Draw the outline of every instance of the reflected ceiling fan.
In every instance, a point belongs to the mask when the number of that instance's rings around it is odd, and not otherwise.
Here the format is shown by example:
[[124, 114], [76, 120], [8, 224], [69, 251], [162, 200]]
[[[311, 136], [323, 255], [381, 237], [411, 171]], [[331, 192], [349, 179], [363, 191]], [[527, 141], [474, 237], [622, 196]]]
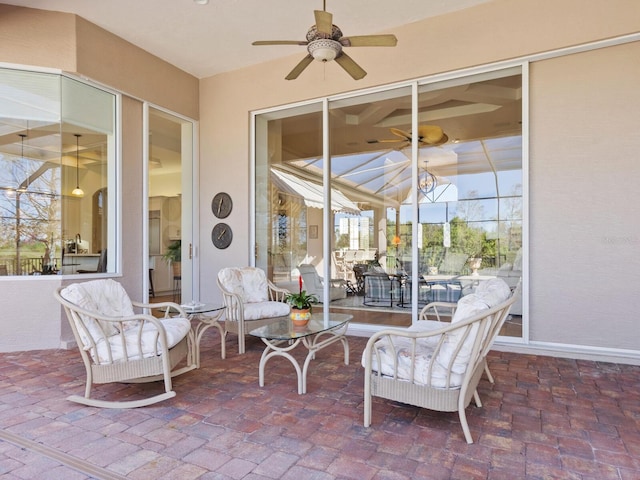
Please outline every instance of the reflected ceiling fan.
[[306, 35], [306, 41], [286, 40], [264, 41], [256, 41], [251, 44], [256, 46], [271, 45], [295, 45], [306, 46], [308, 53], [285, 78], [289, 80], [296, 79], [313, 60], [324, 62], [335, 60], [353, 79], [358, 80], [364, 77], [367, 73], [349, 56], [344, 52], [343, 47], [396, 46], [397, 38], [391, 34], [344, 37], [340, 28], [332, 24], [332, 14], [326, 11], [326, 1], [323, 1], [323, 11], [314, 11], [316, 25], [311, 26]]
[[[448, 137], [440, 127], [436, 125], [422, 125], [418, 127], [418, 137], [419, 147], [430, 146], [437, 146], [442, 145], [448, 141]], [[399, 143], [398, 148], [404, 148], [404, 147], [412, 144], [412, 134], [396, 128], [389, 128], [390, 132], [400, 138], [394, 139], [370, 140], [367, 142], [371, 144], [378, 143]]]

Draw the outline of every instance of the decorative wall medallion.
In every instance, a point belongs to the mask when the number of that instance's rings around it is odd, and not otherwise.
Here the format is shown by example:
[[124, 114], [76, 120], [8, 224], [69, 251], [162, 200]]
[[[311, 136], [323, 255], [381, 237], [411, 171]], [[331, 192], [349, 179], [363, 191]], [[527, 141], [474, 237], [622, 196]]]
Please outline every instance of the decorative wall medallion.
[[219, 223], [214, 226], [211, 234], [212, 242], [214, 246], [220, 249], [226, 249], [231, 243], [233, 236], [231, 228], [228, 224], [224, 223]]
[[233, 205], [230, 195], [224, 192], [220, 192], [214, 196], [211, 206], [213, 212], [216, 217], [222, 219], [228, 217], [231, 212]]

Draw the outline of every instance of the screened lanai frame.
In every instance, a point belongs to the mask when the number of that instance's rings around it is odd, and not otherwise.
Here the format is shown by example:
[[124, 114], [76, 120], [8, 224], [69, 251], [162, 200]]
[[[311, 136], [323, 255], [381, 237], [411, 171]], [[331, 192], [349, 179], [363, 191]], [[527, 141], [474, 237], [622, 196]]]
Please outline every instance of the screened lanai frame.
[[[327, 135], [330, 130], [330, 111], [333, 105], [343, 102], [358, 102], [358, 98], [368, 95], [385, 95], [395, 90], [403, 88], [410, 91], [412, 106], [410, 131], [418, 131], [418, 126], [424, 123], [418, 108], [418, 97], [421, 92], [440, 89], [444, 84], [471, 83], [477, 81], [473, 78], [486, 78], [506, 76], [516, 73], [521, 76], [521, 133], [518, 139], [496, 140], [505, 143], [517, 143], [521, 153], [521, 209], [523, 273], [523, 305], [526, 313], [528, 262], [528, 234], [527, 230], [528, 206], [528, 121], [528, 62], [504, 62], [499, 64], [438, 75], [409, 82], [403, 82], [387, 86], [363, 90], [304, 102], [300, 102], [266, 110], [252, 112], [251, 132], [252, 150], [252, 208], [256, 211], [256, 167], [256, 159], [261, 147], [256, 140], [258, 131], [257, 119], [260, 115], [285, 116], [293, 109], [304, 111], [317, 111], [322, 123], [322, 154], [313, 160], [305, 159], [304, 161], [322, 166], [327, 165], [326, 169], [321, 170], [325, 201], [329, 204], [331, 195], [337, 192], [342, 193], [342, 184], [330, 183], [335, 176], [335, 172], [330, 171], [332, 158], [331, 145]], [[406, 149], [411, 157], [410, 166], [410, 191], [417, 192], [421, 169], [419, 163], [413, 159], [418, 158], [420, 147], [415, 139]], [[406, 200], [412, 207], [409, 221], [413, 237], [418, 237], [420, 206], [426, 199], [418, 195], [415, 199], [410, 195]], [[256, 218], [252, 217], [251, 234], [252, 258], [258, 259], [261, 246], [256, 241]], [[322, 257], [329, 258], [332, 252], [332, 235], [329, 229], [324, 229], [322, 233], [324, 239]], [[418, 247], [416, 242], [411, 245], [412, 273], [417, 277]], [[413, 282], [412, 318], [416, 319], [419, 308], [416, 292], [419, 282]], [[330, 262], [324, 262], [318, 272], [326, 278], [331, 278], [334, 272]], [[323, 221], [325, 225], [332, 224], [332, 213], [330, 209], [323, 209]], [[526, 315], [523, 315], [522, 338], [528, 338]], [[263, 266], [257, 261], [257, 266]]]

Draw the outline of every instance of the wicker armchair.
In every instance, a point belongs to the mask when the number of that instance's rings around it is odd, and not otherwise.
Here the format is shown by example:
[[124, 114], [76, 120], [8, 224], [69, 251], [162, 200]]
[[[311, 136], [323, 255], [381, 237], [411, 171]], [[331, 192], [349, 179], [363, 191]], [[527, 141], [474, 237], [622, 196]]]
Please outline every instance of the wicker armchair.
[[[107, 408], [129, 408], [145, 406], [174, 397], [176, 393], [172, 389], [172, 377], [196, 368], [193, 332], [187, 314], [176, 304], [168, 302], [152, 304], [144, 304], [131, 301], [121, 284], [110, 279], [101, 279], [58, 288], [54, 295], [64, 308], [86, 369], [87, 378], [84, 397], [72, 394], [67, 400], [91, 406]], [[130, 383], [158, 381], [164, 380], [165, 393], [137, 400], [120, 401], [102, 400], [91, 398], [92, 383], [125, 382]], [[134, 309], [149, 309], [162, 308], [166, 311], [163, 319], [142, 313], [135, 313]], [[184, 366], [176, 368], [180, 363]]]
[[278, 317], [290, 314], [290, 306], [284, 302], [290, 291], [277, 287], [267, 279], [263, 270], [253, 267], [231, 267], [221, 269], [218, 274], [217, 283], [223, 297], [225, 308], [224, 336], [222, 341], [225, 341], [227, 333], [231, 331], [238, 334], [239, 354], [245, 354], [245, 335], [250, 330], [272, 322]]
[[421, 320], [407, 329], [389, 329], [378, 332], [370, 338], [363, 354], [362, 363], [365, 369], [364, 402], [364, 427], [370, 426], [372, 415], [372, 396], [380, 397], [438, 411], [458, 412], [465, 439], [469, 444], [473, 441], [466, 418], [465, 410], [473, 397], [478, 408], [482, 405], [476, 389], [486, 365], [486, 357], [515, 300], [506, 284], [499, 279], [491, 281], [490, 289], [465, 296], [459, 301], [450, 324], [438, 321]]

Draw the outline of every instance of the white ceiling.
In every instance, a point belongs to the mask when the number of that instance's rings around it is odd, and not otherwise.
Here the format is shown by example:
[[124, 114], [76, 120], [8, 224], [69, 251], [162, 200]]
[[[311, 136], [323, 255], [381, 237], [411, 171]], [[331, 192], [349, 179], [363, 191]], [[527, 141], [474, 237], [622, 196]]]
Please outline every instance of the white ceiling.
[[[205, 77], [305, 51], [303, 46], [251, 46], [253, 40], [304, 40], [307, 31], [314, 22], [313, 10], [322, 10], [324, 0], [210, 0], [209, 5], [199, 5], [189, 0], [3, 0], [3, 3], [47, 10], [74, 13], [138, 46], [199, 78]], [[333, 13], [334, 23], [339, 26], [345, 36], [364, 35], [384, 32], [393, 34], [393, 28], [429, 17], [467, 8], [491, 0], [326, 0], [326, 10]]]

